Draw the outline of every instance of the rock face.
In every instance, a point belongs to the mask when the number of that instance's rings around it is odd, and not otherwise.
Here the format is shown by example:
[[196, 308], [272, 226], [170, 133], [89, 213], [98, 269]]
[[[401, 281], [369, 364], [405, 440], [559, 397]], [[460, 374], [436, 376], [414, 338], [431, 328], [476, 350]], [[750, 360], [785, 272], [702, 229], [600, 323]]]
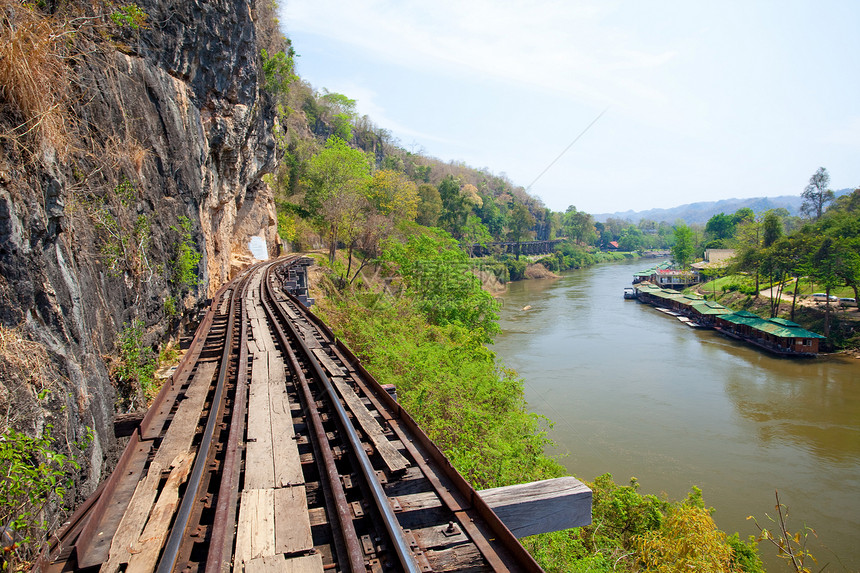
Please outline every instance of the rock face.
[[[249, 254], [247, 245], [251, 236], [262, 236], [271, 250], [278, 247], [273, 196], [261, 177], [275, 167], [276, 147], [272, 132], [274, 114], [266, 94], [262, 93], [253, 1], [237, 0], [162, 2], [144, 0], [136, 3], [146, 14], [147, 28], [90, 32], [93, 40], [66, 61], [70, 82], [70, 118], [77, 136], [67, 154], [44, 141], [37, 152], [0, 138], [0, 322], [5, 331], [44, 348], [47, 373], [40, 381], [49, 391], [49, 398], [39, 400], [24, 367], [17, 376], [8, 375], [14, 356], [1, 356], [0, 408], [27, 413], [12, 421], [22, 429], [37, 430], [50, 422], [72, 442], [85, 435], [87, 426], [95, 431], [79, 496], [93, 491], [118, 448], [111, 423], [121, 398], [109, 377], [106, 356], [115, 353], [118, 335], [133, 319], [144, 322], [146, 343], [156, 344], [178, 320], [167, 302], [189, 311], [213, 294]], [[198, 286], [177, 284], [175, 267], [184, 217], [195, 250], [201, 254]], [[13, 120], [0, 107], [3, 127], [15, 124]]]

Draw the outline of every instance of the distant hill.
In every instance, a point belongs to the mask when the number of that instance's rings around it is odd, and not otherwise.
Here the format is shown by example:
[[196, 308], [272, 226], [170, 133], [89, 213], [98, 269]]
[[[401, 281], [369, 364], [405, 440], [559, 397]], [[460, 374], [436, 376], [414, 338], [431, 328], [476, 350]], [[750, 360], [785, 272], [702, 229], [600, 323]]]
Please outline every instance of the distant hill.
[[[642, 211], [636, 211], [630, 210], [622, 212], [593, 214], [594, 220], [604, 223], [609, 217], [622, 219], [637, 223], [643, 219], [673, 223], [678, 219], [682, 219], [689, 225], [699, 223], [704, 224], [715, 214], [721, 213], [731, 214], [742, 208], [748, 207], [758, 214], [768, 210], [782, 207], [786, 209], [793, 215], [798, 215], [803, 199], [798, 195], [794, 196], [764, 197], [740, 199], [728, 199], [716, 201], [692, 203], [666, 209], [653, 209]], [[851, 188], [834, 191], [837, 196], [851, 192]]]

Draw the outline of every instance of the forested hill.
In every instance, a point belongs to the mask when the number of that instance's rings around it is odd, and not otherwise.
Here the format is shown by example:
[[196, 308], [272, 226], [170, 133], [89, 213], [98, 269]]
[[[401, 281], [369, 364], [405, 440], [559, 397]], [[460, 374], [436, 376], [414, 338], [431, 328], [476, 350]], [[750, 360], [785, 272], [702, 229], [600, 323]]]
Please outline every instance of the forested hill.
[[[680, 219], [689, 225], [706, 223], [712, 216], [721, 213], [732, 213], [744, 208], [751, 208], [757, 215], [771, 209], [784, 208], [792, 215], [798, 215], [803, 199], [798, 191], [798, 195], [788, 195], [773, 197], [762, 197], [690, 203], [671, 208], [663, 209], [658, 208], [641, 211], [630, 210], [621, 212], [593, 214], [594, 219], [599, 222], [605, 222], [610, 218], [628, 220], [634, 223], [644, 220], [674, 222]], [[846, 189], [835, 191], [836, 197], [849, 193], [851, 189]]]

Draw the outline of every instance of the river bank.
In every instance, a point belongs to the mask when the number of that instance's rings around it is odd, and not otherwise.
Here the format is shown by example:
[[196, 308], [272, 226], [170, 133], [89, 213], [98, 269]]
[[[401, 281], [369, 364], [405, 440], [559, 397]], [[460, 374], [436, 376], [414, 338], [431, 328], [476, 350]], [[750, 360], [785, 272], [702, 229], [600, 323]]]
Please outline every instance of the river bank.
[[[472, 263], [458, 258], [459, 251], [423, 250], [440, 256], [432, 264], [434, 281], [411, 282], [408, 275], [385, 274], [387, 280], [354, 288], [337, 282], [337, 271], [312, 271], [316, 311], [351, 348], [380, 382], [397, 385], [398, 399], [450, 459], [453, 465], [477, 488], [521, 483], [567, 474], [559, 460], [547, 455], [549, 420], [535, 415], [524, 397], [524, 380], [513, 370], [503, 367], [482, 331], [459, 323], [465, 315], [459, 312], [453, 322], [431, 318], [421, 308], [434, 309], [441, 303], [425, 304], [438, 285], [445, 293], [445, 304], [458, 305], [476, 296], [488, 296], [463, 267]], [[670, 544], [681, 539], [677, 531], [665, 528], [663, 523], [692, 524], [692, 520], [711, 520], [695, 490], [687, 500], [685, 491], [674, 503], [641, 492], [624, 477], [616, 481], [607, 474], [588, 480], [594, 496], [594, 525], [530, 538], [523, 542], [547, 570], [587, 567], [591, 572], [638, 571], [641, 554], [639, 535], [650, 534], [656, 542]], [[715, 539], [703, 544], [702, 559], [709, 559], [718, 547], [722, 559], [741, 553], [755, 563], [755, 553], [739, 539], [729, 540], [712, 526], [708, 530]], [[427, 260], [414, 267], [414, 260], [395, 255], [399, 268], [407, 273], [426, 268]], [[557, 282], [553, 279], [524, 281], [533, 284]], [[497, 302], [487, 309], [492, 314]], [[450, 255], [452, 264], [443, 263]], [[756, 572], [754, 565], [745, 571]]]
[[[854, 543], [853, 532], [860, 530], [860, 503], [855, 494], [860, 486], [860, 427], [855, 412], [860, 411], [859, 364], [854, 358], [827, 355], [811, 361], [786, 360], [770, 356], [712, 332], [691, 329], [645, 305], [623, 300], [621, 293], [640, 264], [620, 262], [562, 274], [560, 280], [512, 282], [502, 299], [501, 332], [492, 348], [503, 362], [525, 378], [525, 396], [531, 409], [556, 421], [548, 436], [557, 444], [547, 452], [559, 456], [568, 470], [586, 481], [610, 471], [619, 483], [635, 475], [644, 491], [681, 499], [693, 484], [700, 487], [720, 529], [740, 532], [742, 538], [757, 532], [748, 515], [765, 522], [773, 510], [775, 488], [791, 510], [790, 520], [797, 531], [806, 523], [819, 533], [811, 548], [821, 567], [829, 562], [828, 571], [856, 571], [860, 566], [860, 552]], [[783, 570], [783, 563], [763, 546], [762, 555], [771, 571]]]
[[[830, 334], [826, 348], [826, 352], [860, 357], [860, 309], [856, 307], [840, 307], [834, 304], [830, 309]], [[746, 310], [764, 318], [770, 317], [771, 303], [768, 289], [764, 289], [756, 296], [734, 291], [713, 291], [708, 283], [702, 283], [691, 290], [707, 298], [734, 310]], [[826, 305], [806, 297], [798, 299], [794, 314], [793, 321], [799, 324], [805, 329], [820, 333], [824, 332]], [[791, 297], [783, 295], [779, 304], [778, 317], [791, 318]]]

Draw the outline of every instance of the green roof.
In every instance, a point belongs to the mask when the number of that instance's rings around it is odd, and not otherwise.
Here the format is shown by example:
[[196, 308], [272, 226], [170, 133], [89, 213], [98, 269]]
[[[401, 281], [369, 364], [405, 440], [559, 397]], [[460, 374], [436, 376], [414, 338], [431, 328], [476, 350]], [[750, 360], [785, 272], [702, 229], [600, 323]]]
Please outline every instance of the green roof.
[[736, 313], [723, 315], [722, 319], [735, 324], [741, 324], [755, 327], [762, 323], [766, 322], [765, 320], [751, 313], [745, 311], [741, 311]]
[[760, 319], [761, 318], [757, 315], [751, 312], [743, 310], [733, 313], [736, 315], [740, 317], [754, 318], [758, 318]]
[[825, 337], [819, 334], [806, 330], [799, 326], [795, 327], [789, 327], [769, 321], [765, 321], [758, 329], [778, 337], [785, 338], [815, 338], [824, 339]]
[[734, 324], [740, 324], [749, 326], [755, 329], [782, 338], [815, 338], [824, 339], [825, 337], [819, 334], [809, 331], [790, 321], [783, 319], [763, 319], [752, 313], [745, 311], [740, 311], [736, 313], [724, 315], [720, 318]]
[[779, 318], [771, 318], [769, 321], [783, 326], [790, 327], [803, 328], [798, 324], [787, 319]]
[[719, 304], [713, 301], [700, 301], [691, 305], [699, 314], [706, 315], [719, 315], [732, 314], [734, 311]]

